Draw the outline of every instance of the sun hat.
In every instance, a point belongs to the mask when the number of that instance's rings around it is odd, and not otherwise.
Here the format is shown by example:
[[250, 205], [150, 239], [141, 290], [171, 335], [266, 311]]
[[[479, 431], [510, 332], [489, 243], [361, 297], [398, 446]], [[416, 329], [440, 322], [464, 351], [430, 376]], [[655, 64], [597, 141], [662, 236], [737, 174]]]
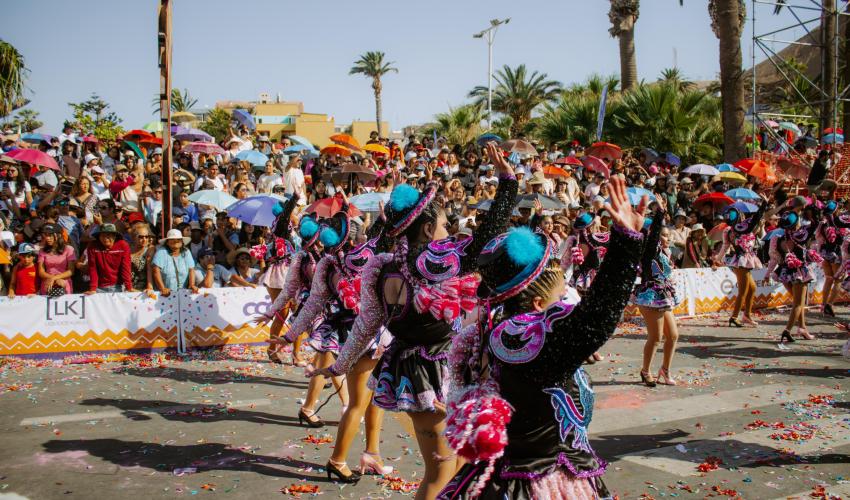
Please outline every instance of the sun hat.
[[203, 232], [205, 232], [204, 228], [201, 225], [198, 221], [191, 221], [189, 224], [190, 230], [194, 231], [197, 230]]
[[176, 239], [182, 240], [184, 245], [188, 244], [192, 240], [188, 237], [184, 237], [179, 229], [171, 229], [166, 233], [166, 237], [159, 240], [159, 245], [164, 245], [169, 240], [178, 240]]
[[105, 172], [100, 166], [96, 165], [92, 167], [91, 166], [90, 171], [93, 173], [104, 174]]
[[480, 298], [493, 302], [502, 302], [518, 294], [543, 273], [549, 262], [553, 250], [547, 240], [546, 236], [527, 227], [521, 226], [510, 230], [489, 241], [482, 250], [478, 259], [478, 269], [482, 279], [477, 293]]
[[113, 234], [117, 236], [115, 237], [120, 237], [121, 235], [114, 224], [106, 223], [100, 225], [97, 232], [93, 235], [98, 236], [101, 234]]
[[527, 184], [532, 185], [540, 185], [545, 183], [545, 177], [542, 171], [535, 171], [531, 178], [527, 182]]
[[685, 211], [680, 209], [676, 211], [676, 212], [674, 215], [674, 219], [680, 217], [686, 218], [687, 220], [687, 215]]
[[705, 231], [705, 230], [704, 226], [700, 223], [696, 223], [690, 228], [691, 230], [691, 232], [701, 231]]
[[244, 247], [240, 247], [231, 251], [227, 254], [226, 259], [228, 265], [233, 266], [235, 262], [239, 255], [244, 254], [249, 256], [251, 260], [251, 266], [257, 261], [251, 254], [250, 250]]
[[114, 167], [114, 172], [117, 173], [123, 171], [128, 171], [128, 169], [126, 166], [122, 164], [119, 164]]
[[90, 153], [85, 155], [84, 160], [84, 164], [88, 165], [91, 161], [95, 160], [99, 160], [99, 158], [95, 155]]

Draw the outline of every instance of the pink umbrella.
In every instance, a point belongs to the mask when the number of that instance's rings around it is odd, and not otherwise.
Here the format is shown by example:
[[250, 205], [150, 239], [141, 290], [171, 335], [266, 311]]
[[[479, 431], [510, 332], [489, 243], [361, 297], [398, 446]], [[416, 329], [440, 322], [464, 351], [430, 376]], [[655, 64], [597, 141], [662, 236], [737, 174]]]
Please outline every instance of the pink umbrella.
[[181, 147], [181, 152], [192, 153], [218, 154], [222, 155], [226, 152], [218, 144], [206, 142], [191, 142]]
[[582, 163], [588, 170], [597, 172], [603, 174], [606, 178], [610, 177], [610, 170], [603, 160], [597, 157], [589, 155], [585, 155], [580, 159]]
[[60, 168], [54, 159], [45, 153], [35, 149], [25, 149], [21, 148], [10, 151], [6, 154], [7, 157], [15, 159], [19, 162], [42, 166], [59, 172]]

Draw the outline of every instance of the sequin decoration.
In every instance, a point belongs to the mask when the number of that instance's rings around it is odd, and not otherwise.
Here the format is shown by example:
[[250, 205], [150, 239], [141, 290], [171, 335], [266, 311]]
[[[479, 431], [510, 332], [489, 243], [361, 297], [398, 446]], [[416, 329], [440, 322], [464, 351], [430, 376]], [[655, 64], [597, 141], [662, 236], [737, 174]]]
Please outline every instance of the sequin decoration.
[[588, 439], [587, 429], [591, 421], [594, 401], [594, 393], [583, 370], [579, 368], [574, 372], [573, 379], [579, 390], [580, 408], [576, 404], [573, 398], [569, 393], [558, 387], [543, 389], [543, 392], [551, 395], [551, 402], [555, 412], [555, 417], [559, 424], [559, 433], [561, 441], [565, 442], [570, 432], [574, 432], [572, 447], [588, 452], [592, 452]]

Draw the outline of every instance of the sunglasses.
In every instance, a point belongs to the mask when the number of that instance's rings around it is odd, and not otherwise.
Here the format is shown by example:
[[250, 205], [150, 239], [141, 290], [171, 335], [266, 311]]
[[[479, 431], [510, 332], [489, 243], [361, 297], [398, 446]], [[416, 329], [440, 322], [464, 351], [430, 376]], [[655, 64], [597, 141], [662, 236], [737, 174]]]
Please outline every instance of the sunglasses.
[[151, 239], [155, 238], [151, 235], [137, 235], [137, 238], [141, 240], [142, 239]]

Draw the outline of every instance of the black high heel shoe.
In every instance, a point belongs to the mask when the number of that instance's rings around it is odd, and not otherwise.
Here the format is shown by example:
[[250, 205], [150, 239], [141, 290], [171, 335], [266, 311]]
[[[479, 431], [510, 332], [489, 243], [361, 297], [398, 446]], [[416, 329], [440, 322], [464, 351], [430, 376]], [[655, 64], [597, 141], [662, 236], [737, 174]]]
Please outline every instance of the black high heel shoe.
[[[323, 427], [325, 423], [313, 413], [308, 415], [302, 407], [298, 412], [299, 425], [305, 425], [305, 420], [308, 427], [316, 428]], [[311, 418], [315, 418], [317, 420], [311, 420]]]
[[[343, 474], [339, 467], [333, 463], [334, 462], [329, 461], [326, 466], [327, 476], [329, 480], [333, 480], [332, 476], [336, 476], [337, 480], [344, 483], [353, 484], [358, 482], [361, 478], [361, 474], [352, 471], [347, 475]], [[344, 466], [347, 464], [343, 463], [342, 465]]]
[[744, 327], [743, 326], [743, 324], [736, 319], [738, 318], [730, 317], [728, 322], [728, 326], [730, 327], [734, 326], [738, 328]]
[[656, 387], [657, 383], [657, 381], [648, 373], [650, 372], [645, 372], [641, 369], [640, 374], [640, 375], [642, 382], [643, 383], [648, 387]]
[[794, 343], [795, 339], [791, 336], [789, 331], [787, 330], [783, 330], [780, 341], [782, 343]]
[[833, 317], [837, 316], [836, 315], [831, 304], [824, 304], [823, 307], [823, 314], [827, 316]]

